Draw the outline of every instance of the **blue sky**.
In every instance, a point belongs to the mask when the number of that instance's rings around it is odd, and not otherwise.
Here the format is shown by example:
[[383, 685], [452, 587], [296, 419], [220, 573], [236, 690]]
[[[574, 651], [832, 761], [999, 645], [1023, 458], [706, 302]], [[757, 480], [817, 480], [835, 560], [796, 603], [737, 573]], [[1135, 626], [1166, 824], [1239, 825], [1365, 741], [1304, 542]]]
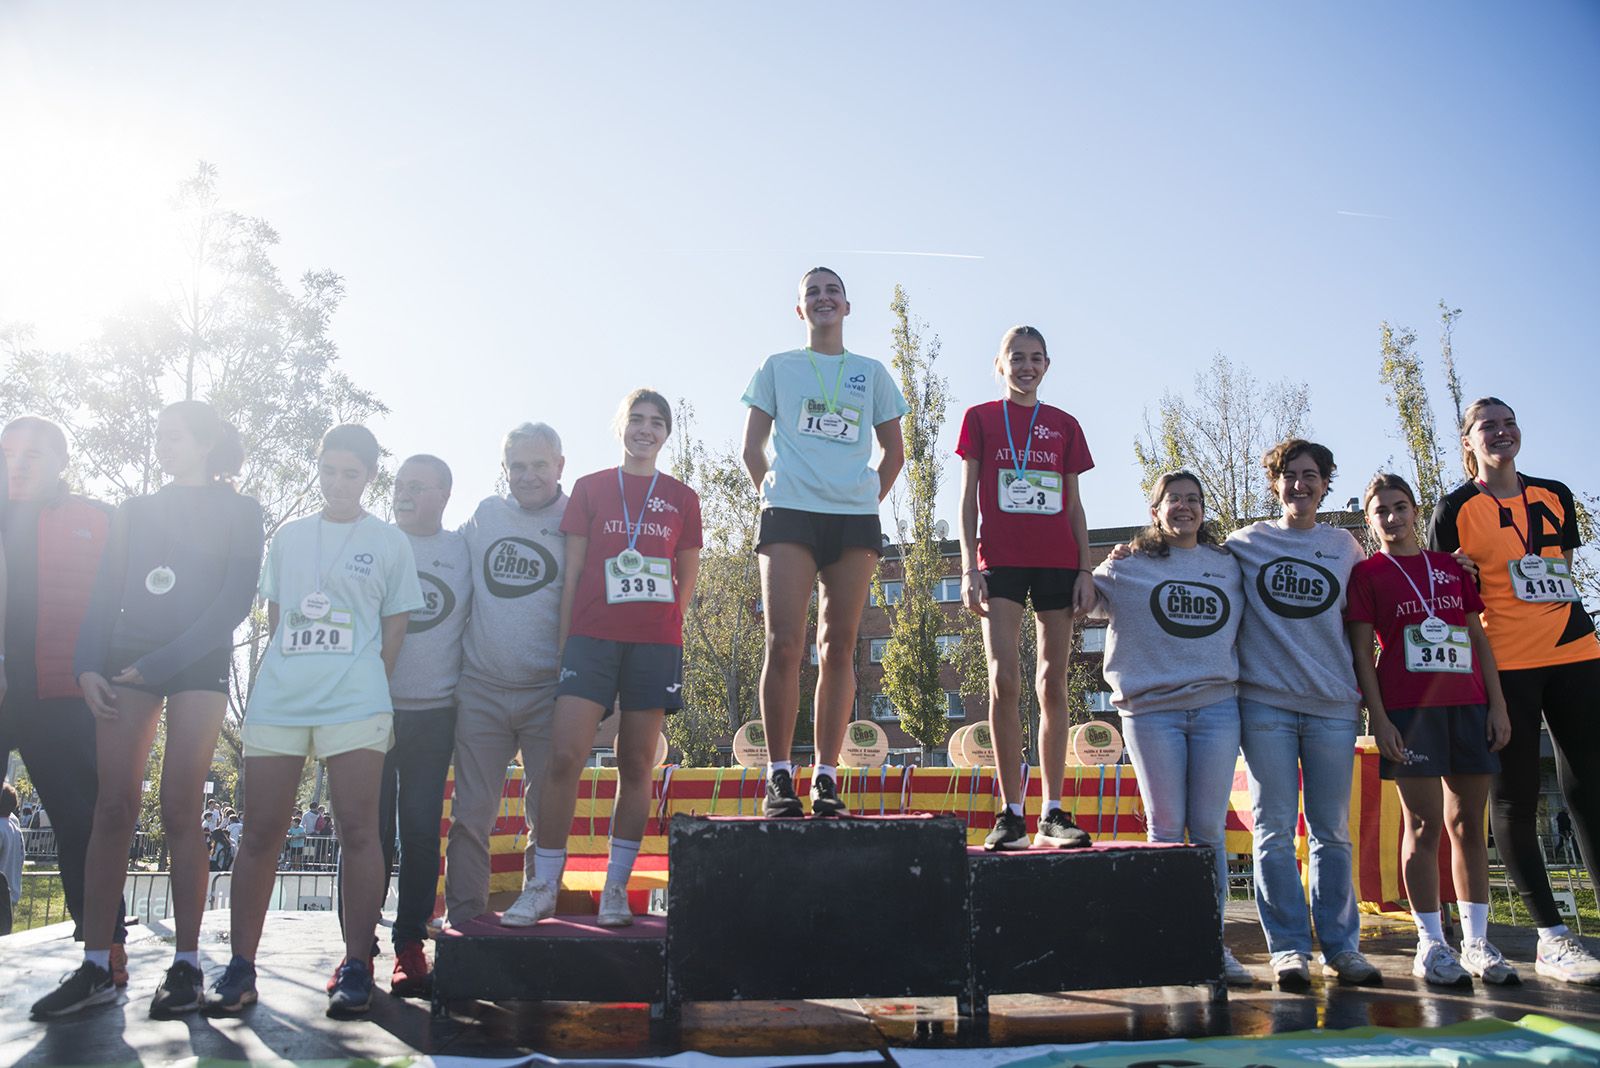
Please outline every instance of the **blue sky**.
[[[567, 439], [568, 478], [616, 462], [608, 419], [625, 389], [647, 384], [694, 402], [700, 433], [716, 442], [740, 433], [742, 385], [763, 355], [804, 342], [792, 309], [795, 280], [813, 262], [841, 270], [854, 306], [845, 337], [852, 350], [887, 357], [892, 286], [899, 282], [941, 343], [955, 399], [943, 442], [952, 448], [962, 406], [997, 395], [989, 366], [1002, 331], [1019, 321], [1042, 328], [1055, 361], [1042, 395], [1079, 416], [1099, 465], [1082, 483], [1091, 526], [1131, 524], [1143, 516], [1130, 443], [1164, 388], [1184, 390], [1218, 350], [1257, 375], [1309, 383], [1312, 427], [1340, 459], [1339, 501], [1400, 449], [1377, 376], [1379, 321], [1412, 325], [1424, 355], [1437, 354], [1437, 299], [1464, 308], [1455, 347], [1468, 392], [1505, 395], [1523, 417], [1525, 469], [1600, 490], [1587, 453], [1595, 372], [1592, 310], [1600, 290], [1600, 8], [1592, 4], [847, 4], [106, 5], [22, 3], [0, 10], [0, 319], [33, 320], [45, 342], [72, 345], [117, 301], [153, 283], [147, 253], [162, 197], [198, 158], [218, 165], [226, 199], [278, 227], [283, 271], [329, 266], [346, 276], [349, 295], [333, 326], [348, 371], [394, 409], [379, 435], [394, 452], [437, 451], [457, 470], [453, 521], [493, 488], [500, 432], [525, 418], [549, 420]], [[956, 521], [953, 468], [939, 514]]]

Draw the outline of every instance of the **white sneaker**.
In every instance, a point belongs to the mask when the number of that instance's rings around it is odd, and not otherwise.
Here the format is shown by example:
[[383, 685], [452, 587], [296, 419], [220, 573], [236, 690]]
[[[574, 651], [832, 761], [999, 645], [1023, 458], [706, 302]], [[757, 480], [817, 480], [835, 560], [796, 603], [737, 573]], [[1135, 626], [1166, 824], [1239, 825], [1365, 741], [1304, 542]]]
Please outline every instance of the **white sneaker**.
[[599, 902], [597, 922], [600, 927], [623, 927], [633, 925], [633, 914], [629, 905], [626, 886], [620, 885], [606, 885], [603, 890]]
[[1460, 956], [1460, 963], [1469, 974], [1479, 977], [1486, 983], [1501, 985], [1521, 983], [1519, 975], [1496, 947], [1485, 939], [1469, 939], [1463, 941]]
[[1296, 992], [1304, 992], [1310, 989], [1309, 955], [1298, 951], [1280, 951], [1271, 954], [1271, 966], [1275, 981], [1281, 990]]
[[1253, 986], [1255, 982], [1255, 976], [1239, 962], [1230, 949], [1224, 946], [1223, 953], [1224, 977], [1228, 986]]
[[1446, 945], [1429, 940], [1419, 941], [1412, 974], [1429, 985], [1452, 987], [1472, 987], [1471, 977], [1461, 966], [1452, 950]]
[[1539, 939], [1535, 965], [1537, 974], [1569, 983], [1591, 985], [1600, 984], [1600, 963], [1570, 932]]
[[556, 882], [545, 881], [528, 884], [514, 903], [501, 914], [500, 922], [503, 927], [528, 927], [555, 915], [559, 886]]

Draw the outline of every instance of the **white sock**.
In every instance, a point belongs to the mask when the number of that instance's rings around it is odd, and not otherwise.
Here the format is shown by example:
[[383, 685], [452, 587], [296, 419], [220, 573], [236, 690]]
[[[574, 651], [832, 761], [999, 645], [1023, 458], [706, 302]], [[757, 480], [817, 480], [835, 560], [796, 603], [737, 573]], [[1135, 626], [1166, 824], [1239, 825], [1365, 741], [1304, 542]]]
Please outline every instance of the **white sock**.
[[1024, 815], [1024, 806], [1019, 803], [1010, 803], [1006, 806], [1011, 813], [1020, 817]]
[[1568, 926], [1563, 923], [1550, 927], [1541, 927], [1537, 928], [1540, 940], [1566, 935], [1570, 932]]
[[1422, 940], [1434, 942], [1440, 944], [1446, 944], [1446, 939], [1442, 929], [1440, 911], [1436, 910], [1429, 912], [1413, 911], [1413, 917]]
[[836, 767], [832, 765], [816, 764], [813, 768], [813, 782], [817, 776], [825, 775], [837, 781], [837, 776]]
[[177, 951], [174, 955], [173, 964], [186, 963], [194, 967], [198, 970], [200, 967], [200, 963], [198, 951]]
[[109, 971], [109, 962], [110, 950], [109, 949], [95, 950], [84, 949], [84, 958], [86, 962], [94, 964], [103, 970]]
[[567, 853], [565, 849], [547, 849], [535, 846], [535, 881], [540, 882], [547, 882], [559, 884], [564, 868]]
[[1470, 940], [1485, 940], [1487, 935], [1489, 908], [1488, 903], [1459, 902], [1458, 907], [1464, 931], [1464, 938]]
[[605, 883], [606, 887], [619, 886], [626, 887], [643, 842], [637, 841], [620, 840], [613, 837], [610, 841], [610, 848]]
[[1062, 809], [1062, 804], [1060, 798], [1047, 797], [1042, 801], [1041, 814], [1041, 819], [1048, 815], [1052, 811]]
[[768, 770], [768, 778], [770, 779], [773, 773], [778, 771], [782, 771], [791, 775], [793, 774], [793, 766], [792, 761], [776, 761], [769, 763]]

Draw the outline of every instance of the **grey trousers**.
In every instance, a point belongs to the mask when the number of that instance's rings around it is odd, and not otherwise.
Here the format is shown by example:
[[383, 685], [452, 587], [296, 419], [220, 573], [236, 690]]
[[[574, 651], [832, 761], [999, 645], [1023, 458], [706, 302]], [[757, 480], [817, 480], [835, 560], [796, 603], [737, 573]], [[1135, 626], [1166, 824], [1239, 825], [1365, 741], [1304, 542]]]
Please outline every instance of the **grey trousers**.
[[448, 920], [455, 925], [475, 918], [487, 911], [491, 876], [490, 835], [500, 812], [508, 765], [520, 750], [523, 764], [524, 882], [532, 882], [536, 812], [551, 741], [557, 679], [552, 671], [550, 680], [525, 688], [510, 689], [463, 675], [455, 691], [458, 710], [455, 738], [455, 782], [446, 852], [445, 899]]

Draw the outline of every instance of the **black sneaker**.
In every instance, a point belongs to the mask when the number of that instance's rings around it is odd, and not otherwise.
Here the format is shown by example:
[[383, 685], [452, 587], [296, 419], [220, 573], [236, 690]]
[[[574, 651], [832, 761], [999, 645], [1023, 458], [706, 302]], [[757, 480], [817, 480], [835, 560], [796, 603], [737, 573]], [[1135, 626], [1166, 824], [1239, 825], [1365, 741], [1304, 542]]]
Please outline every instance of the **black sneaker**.
[[177, 961], [169, 967], [162, 982], [153, 995], [148, 1014], [153, 1018], [165, 1018], [199, 1010], [204, 1001], [204, 978], [201, 970], [185, 961]]
[[85, 1008], [114, 1001], [117, 996], [110, 971], [86, 960], [74, 971], [63, 976], [57, 988], [34, 1003], [31, 1010], [32, 1019], [38, 1020], [62, 1017]]
[[227, 966], [222, 977], [215, 982], [206, 996], [202, 1008], [206, 1014], [236, 1014], [257, 1001], [256, 972], [253, 962], [235, 955]]
[[1090, 836], [1075, 824], [1071, 817], [1064, 809], [1055, 808], [1039, 821], [1034, 841], [1035, 845], [1062, 848], [1082, 848], [1091, 845]]
[[986, 838], [984, 848], [989, 851], [1004, 850], [1023, 850], [1028, 848], [1030, 844], [1024, 818], [1020, 815], [1013, 813], [1008, 807], [1003, 809], [997, 814], [993, 828]]
[[326, 1013], [328, 1017], [338, 1018], [366, 1013], [370, 1009], [374, 987], [371, 971], [367, 964], [358, 960], [346, 960], [337, 971], [335, 988], [330, 993]]
[[814, 775], [810, 791], [812, 816], [823, 818], [846, 817], [850, 814], [845, 804], [838, 796], [834, 777], [824, 774]]
[[794, 789], [791, 775], [788, 771], [777, 769], [769, 772], [763, 809], [763, 815], [768, 818], [792, 818], [804, 816], [803, 806]]

